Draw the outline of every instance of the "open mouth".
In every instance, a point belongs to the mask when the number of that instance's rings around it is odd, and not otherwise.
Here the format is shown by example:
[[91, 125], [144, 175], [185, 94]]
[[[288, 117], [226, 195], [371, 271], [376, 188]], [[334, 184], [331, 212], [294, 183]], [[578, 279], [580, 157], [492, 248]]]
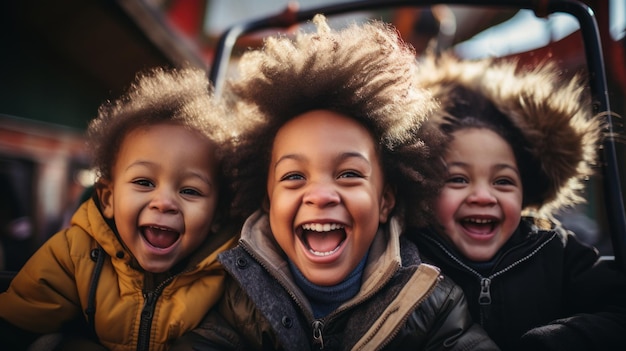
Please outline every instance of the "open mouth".
[[492, 219], [490, 219], [469, 217], [461, 220], [460, 223], [463, 228], [467, 231], [473, 234], [488, 234], [492, 233], [499, 221]]
[[346, 234], [343, 225], [335, 223], [308, 223], [301, 226], [302, 232], [301, 230], [300, 238], [310, 253], [316, 256], [329, 256], [336, 252], [337, 252], [346, 238]]
[[169, 228], [153, 226], [146, 226], [141, 228], [141, 232], [146, 241], [152, 246], [161, 249], [165, 249], [171, 246], [176, 242], [177, 242], [181, 234]]

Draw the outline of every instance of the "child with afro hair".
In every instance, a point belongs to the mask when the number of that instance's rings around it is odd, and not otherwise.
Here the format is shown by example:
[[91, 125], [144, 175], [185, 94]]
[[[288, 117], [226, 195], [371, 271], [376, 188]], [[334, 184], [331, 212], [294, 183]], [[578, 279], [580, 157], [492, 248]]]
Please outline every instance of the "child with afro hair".
[[[234, 168], [237, 172], [235, 203], [237, 213], [249, 216], [242, 229], [239, 246], [218, 256], [230, 275], [223, 299], [199, 327], [176, 344], [174, 350], [236, 349], [241, 350], [412, 350], [418, 349], [493, 350], [498, 348], [469, 317], [465, 299], [459, 288], [432, 266], [421, 263], [416, 247], [401, 235], [406, 222], [423, 223], [429, 218], [427, 205], [439, 187], [443, 169], [438, 161], [439, 137], [420, 126], [436, 106], [430, 96], [416, 87], [416, 60], [412, 48], [401, 41], [393, 28], [381, 22], [354, 24], [342, 30], [331, 30], [322, 15], [313, 18], [318, 31], [311, 33], [299, 32], [294, 39], [277, 36], [267, 39], [263, 48], [245, 53], [240, 62], [240, 76], [226, 88], [240, 113], [258, 116], [242, 140]], [[403, 216], [408, 207], [412, 216]]]
[[[221, 161], [230, 152], [233, 130], [224, 107], [213, 99], [206, 72], [195, 68], [171, 69], [157, 68], [140, 74], [124, 96], [102, 105], [96, 118], [90, 123], [87, 133], [93, 164], [98, 176], [93, 197], [82, 204], [75, 213], [68, 228], [53, 235], [30, 259], [13, 280], [8, 290], [0, 295], [0, 344], [13, 350], [23, 349], [39, 336], [45, 334], [50, 345], [56, 342], [69, 349], [166, 350], [173, 339], [194, 328], [222, 294], [225, 273], [216, 255], [235, 244], [233, 232], [227, 230], [229, 197]], [[60, 341], [53, 335], [64, 335]]]

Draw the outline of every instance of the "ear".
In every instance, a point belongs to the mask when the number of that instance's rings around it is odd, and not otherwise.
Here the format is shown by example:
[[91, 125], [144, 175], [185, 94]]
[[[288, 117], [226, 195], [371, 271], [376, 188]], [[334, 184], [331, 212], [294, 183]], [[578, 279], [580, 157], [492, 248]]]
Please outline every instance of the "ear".
[[101, 206], [102, 212], [105, 217], [110, 219], [113, 218], [114, 211], [113, 204], [113, 190], [112, 181], [104, 179], [99, 179], [95, 185], [95, 189]]
[[382, 223], [386, 223], [391, 212], [394, 208], [396, 199], [395, 198], [395, 189], [387, 183], [383, 190], [382, 198], [380, 206], [379, 217], [379, 221]]

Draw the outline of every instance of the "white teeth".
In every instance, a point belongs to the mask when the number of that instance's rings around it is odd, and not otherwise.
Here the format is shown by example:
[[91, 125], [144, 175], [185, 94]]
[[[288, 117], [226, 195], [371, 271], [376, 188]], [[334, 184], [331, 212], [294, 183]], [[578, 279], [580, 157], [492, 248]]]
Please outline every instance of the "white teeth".
[[[319, 232], [327, 232], [344, 228], [344, 226], [340, 224], [336, 223], [308, 223], [302, 225], [302, 229], [305, 230]], [[309, 252], [316, 256], [321, 256], [319, 257], [327, 256], [331, 255], [338, 251], [341, 245], [330, 251], [324, 252], [317, 251], [309, 248]]]
[[343, 226], [339, 224], [335, 223], [309, 223], [302, 225], [303, 230], [307, 230], [319, 232], [326, 232], [343, 228]]
[[317, 256], [328, 256], [336, 252], [339, 248], [339, 245], [338, 247], [332, 250], [333, 251], [325, 252], [321, 252], [310, 249], [309, 250], [311, 253]]
[[469, 219], [465, 219], [465, 221], [480, 224], [484, 224], [491, 223], [494, 221], [490, 219], [485, 219], [467, 218]]

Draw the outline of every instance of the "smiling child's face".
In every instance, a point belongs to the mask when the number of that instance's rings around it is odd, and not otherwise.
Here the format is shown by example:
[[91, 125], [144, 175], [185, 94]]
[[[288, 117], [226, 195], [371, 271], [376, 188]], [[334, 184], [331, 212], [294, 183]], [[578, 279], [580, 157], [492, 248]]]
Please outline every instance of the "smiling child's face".
[[326, 110], [314, 110], [295, 117], [280, 128], [274, 140], [267, 184], [270, 206], [269, 213], [271, 229], [278, 243], [289, 258], [310, 282], [318, 285], [329, 286], [338, 284], [352, 272], [368, 251], [381, 222], [386, 222], [395, 202], [395, 198], [389, 187], [385, 185], [380, 158], [373, 138], [369, 131], [355, 120], [341, 114]]
[[209, 140], [198, 133], [177, 125], [169, 124], [159, 124], [150, 127], [135, 129], [126, 135], [120, 147], [112, 172], [112, 180], [105, 182], [106, 187], [99, 193], [105, 217], [114, 219], [121, 238], [143, 269], [150, 272], [164, 272], [197, 249], [209, 234], [218, 199], [217, 162], [215, 155], [215, 145]]
[[445, 158], [448, 174], [445, 184], [436, 202], [435, 216], [444, 229], [444, 234], [464, 256], [474, 261], [486, 261], [491, 259], [512, 235], [520, 222], [522, 206], [522, 183], [515, 156], [511, 147], [505, 140], [493, 131], [483, 128], [460, 129], [453, 133], [453, 139], [448, 148]]

